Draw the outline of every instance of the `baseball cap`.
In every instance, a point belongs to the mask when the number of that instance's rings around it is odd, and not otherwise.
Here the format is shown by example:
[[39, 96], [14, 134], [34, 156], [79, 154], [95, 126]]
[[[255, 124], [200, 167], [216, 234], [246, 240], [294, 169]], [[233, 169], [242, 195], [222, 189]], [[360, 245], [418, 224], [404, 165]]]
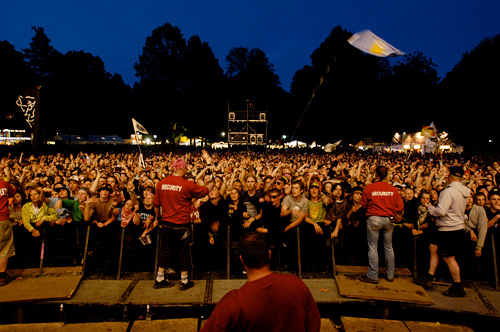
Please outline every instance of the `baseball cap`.
[[315, 187], [319, 189], [320, 187], [320, 183], [316, 182], [311, 182], [309, 186], [311, 188]]
[[497, 195], [499, 195], [500, 197], [500, 189], [496, 187], [493, 188], [489, 191], [488, 196]]
[[79, 177], [77, 175], [73, 175], [69, 177], [68, 181], [75, 181], [79, 183], [80, 181]]
[[98, 190], [98, 192], [103, 191], [101, 190], [106, 190], [111, 193], [113, 193], [113, 191], [111, 187], [112, 186], [110, 186], [106, 184], [106, 185], [101, 186]]
[[458, 166], [452, 166], [450, 169], [450, 175], [457, 177], [462, 178], [464, 174], [464, 169]]

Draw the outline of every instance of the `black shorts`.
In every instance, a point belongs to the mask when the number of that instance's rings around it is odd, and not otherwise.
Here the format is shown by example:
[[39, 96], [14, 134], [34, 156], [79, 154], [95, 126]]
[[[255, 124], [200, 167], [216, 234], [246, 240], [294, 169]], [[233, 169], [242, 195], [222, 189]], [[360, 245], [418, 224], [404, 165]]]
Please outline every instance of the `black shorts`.
[[440, 256], [447, 257], [457, 256], [460, 253], [466, 242], [465, 232], [462, 228], [462, 230], [450, 231], [437, 231], [437, 238], [438, 252]]
[[[168, 223], [163, 223], [161, 226], [161, 237], [158, 261], [159, 267], [166, 268], [171, 268], [175, 258], [178, 258], [181, 271], [192, 271], [193, 267], [191, 250], [192, 240], [191, 223], [179, 225]], [[177, 257], [173, 256], [178, 253]]]

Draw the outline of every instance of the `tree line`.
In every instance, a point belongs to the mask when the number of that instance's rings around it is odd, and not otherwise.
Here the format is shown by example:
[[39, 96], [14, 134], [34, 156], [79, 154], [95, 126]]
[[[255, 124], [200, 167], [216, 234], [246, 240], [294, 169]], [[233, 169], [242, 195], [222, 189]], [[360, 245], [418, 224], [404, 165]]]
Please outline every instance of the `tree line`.
[[28, 48], [19, 51], [7, 41], [0, 42], [0, 66], [3, 70], [0, 85], [0, 115], [5, 128], [26, 127], [21, 115], [15, 108], [15, 98], [24, 90], [36, 85], [41, 85], [41, 124], [46, 140], [57, 134], [116, 134], [126, 138], [132, 132], [131, 117], [135, 118], [150, 131], [163, 140], [184, 135], [216, 141], [221, 140], [220, 133], [227, 130], [228, 101], [255, 100], [265, 105], [269, 122], [268, 138], [275, 141], [283, 135], [296, 139], [323, 144], [339, 139], [354, 140], [370, 137], [376, 140], [389, 141], [394, 132], [419, 131], [422, 126], [434, 122], [440, 130], [447, 130], [454, 140], [462, 144], [479, 144], [498, 136], [493, 115], [497, 108], [498, 74], [499, 36], [483, 39], [475, 49], [464, 53], [462, 60], [443, 78], [438, 77], [436, 64], [422, 53], [417, 51], [393, 60], [367, 55], [351, 46], [347, 41], [352, 33], [337, 25], [310, 56], [311, 62], [296, 71], [289, 92], [284, 90], [276, 73], [264, 50], [257, 48], [233, 47], [225, 58], [227, 66], [223, 69], [208, 43], [195, 36], [186, 38], [178, 27], [166, 23], [152, 31], [145, 41], [142, 52], [133, 66], [139, 81], [132, 86], [126, 85], [120, 75], [107, 72], [102, 58], [84, 51], [69, 51], [63, 54], [54, 48], [43, 27], [33, 27], [34, 35]]

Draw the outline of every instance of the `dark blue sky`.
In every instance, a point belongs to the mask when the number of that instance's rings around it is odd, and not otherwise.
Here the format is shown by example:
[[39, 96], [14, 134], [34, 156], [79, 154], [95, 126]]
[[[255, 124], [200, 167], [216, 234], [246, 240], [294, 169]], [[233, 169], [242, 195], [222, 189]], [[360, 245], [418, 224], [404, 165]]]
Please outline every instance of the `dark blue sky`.
[[103, 59], [107, 72], [121, 74], [127, 84], [132, 84], [136, 81], [133, 65], [137, 60], [146, 39], [156, 27], [166, 23], [178, 26], [186, 39], [194, 35], [209, 43], [222, 68], [226, 67], [225, 58], [231, 48], [241, 46], [251, 48], [257, 47], [265, 51], [280, 78], [283, 88], [288, 91], [295, 71], [310, 63], [309, 56], [338, 24], [352, 33], [368, 29], [406, 53], [420, 51], [436, 63], [439, 75], [443, 78], [460, 60], [464, 52], [471, 50], [483, 39], [500, 33], [500, 0], [492, 0], [332, 0], [264, 0], [135, 0], [88, 0], [84, 1], [68, 0], [0, 0], [0, 40], [7, 40], [19, 50], [27, 48], [34, 33], [30, 26], [40, 26], [44, 28], [54, 47], [62, 53], [72, 50], [89, 52]]

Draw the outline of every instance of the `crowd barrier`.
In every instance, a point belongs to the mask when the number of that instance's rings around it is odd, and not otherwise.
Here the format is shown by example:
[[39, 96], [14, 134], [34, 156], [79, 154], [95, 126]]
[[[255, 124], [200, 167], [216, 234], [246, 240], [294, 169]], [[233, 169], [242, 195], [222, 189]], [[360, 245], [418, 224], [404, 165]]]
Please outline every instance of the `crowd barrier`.
[[[78, 252], [77, 265], [82, 264], [82, 274], [88, 273], [88, 261], [92, 237], [96, 235], [92, 224], [82, 223], [76, 227], [72, 227], [69, 231], [74, 232], [74, 249], [69, 252], [63, 253], [56, 247], [58, 238], [46, 236], [60, 227], [70, 227], [68, 226], [53, 226], [40, 228], [40, 234], [39, 261], [37, 265], [41, 276], [47, 259], [54, 261], [57, 260], [58, 256], [47, 257], [47, 248], [56, 253], [69, 255]], [[123, 262], [133, 250], [139, 250], [138, 239], [134, 239], [127, 235], [127, 227], [119, 227], [118, 234], [119, 238], [118, 247], [110, 249], [117, 252], [118, 256], [113, 258], [117, 264], [116, 279], [121, 279], [123, 272]], [[233, 226], [229, 225], [221, 232], [225, 238], [221, 247], [225, 253], [218, 253], [225, 256], [225, 278], [230, 279], [235, 267], [233, 257], [238, 248], [238, 239], [233, 236], [232, 231]], [[296, 230], [296, 269], [292, 269], [301, 279], [303, 275], [303, 248], [301, 232], [302, 227], [298, 226]], [[412, 272], [414, 279], [426, 272], [420, 271], [418, 265], [419, 255], [428, 256], [428, 252], [419, 252], [418, 247], [419, 237], [413, 235], [413, 266], [407, 266]], [[336, 274], [337, 259], [337, 250], [343, 250], [343, 234], [341, 231], [337, 245], [333, 240], [329, 248], [330, 262], [324, 262], [330, 264], [332, 276]], [[151, 272], [155, 274], [158, 268], [158, 255], [161, 243], [161, 227], [158, 227], [151, 245], [154, 249], [154, 266], [148, 266], [146, 272]], [[494, 282], [496, 290], [500, 290], [497, 256], [495, 242], [495, 233], [489, 234], [491, 240], [492, 268], [494, 272]], [[282, 263], [283, 247], [280, 239], [271, 245], [272, 254], [277, 256], [277, 269], [282, 270]], [[108, 249], [96, 247], [93, 252], [93, 256], [105, 255]], [[200, 224], [192, 224], [193, 236], [203, 232], [196, 226]], [[198, 253], [195, 249], [193, 256], [197, 256], [203, 248], [197, 245]], [[82, 239], [81, 231], [85, 232], [84, 244], [80, 243]], [[130, 241], [136, 241], [136, 245], [130, 246]], [[59, 232], [59, 234], [67, 234], [67, 232]], [[141, 271], [128, 271], [132, 273]], [[17, 231], [25, 231], [24, 228]], [[32, 235], [26, 232], [28, 237]], [[333, 227], [329, 226], [331, 232]]]

